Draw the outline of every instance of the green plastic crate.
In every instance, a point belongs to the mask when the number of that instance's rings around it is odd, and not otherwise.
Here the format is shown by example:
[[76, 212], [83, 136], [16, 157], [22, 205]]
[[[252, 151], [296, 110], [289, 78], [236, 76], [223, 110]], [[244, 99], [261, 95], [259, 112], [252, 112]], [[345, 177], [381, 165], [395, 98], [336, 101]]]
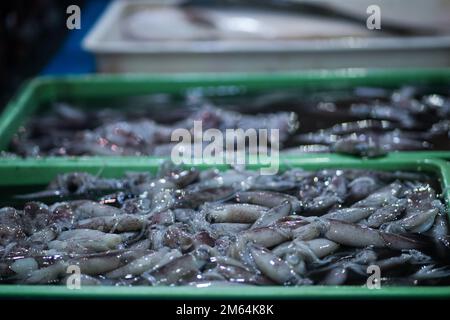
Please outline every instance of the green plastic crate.
[[[234, 92], [248, 92], [273, 89], [292, 88], [297, 88], [307, 92], [323, 89], [344, 89], [356, 86], [376, 86], [390, 88], [408, 84], [450, 84], [450, 69], [412, 69], [386, 70], [346, 69], [330, 71], [308, 71], [293, 73], [240, 74], [218, 74], [152, 75], [99, 75], [79, 76], [43, 77], [32, 80], [24, 86], [17, 96], [12, 99], [5, 109], [0, 119], [0, 151], [8, 148], [11, 138], [21, 125], [25, 124], [30, 116], [42, 110], [38, 110], [46, 103], [63, 99], [79, 100], [97, 98], [118, 98], [155, 93], [181, 93], [194, 89], [202, 89], [206, 92], [217, 92], [230, 90]], [[440, 157], [450, 159], [450, 152], [446, 151], [418, 152], [419, 157]]]
[[[70, 290], [63, 286], [0, 285], [0, 297], [17, 298], [71, 298], [102, 299], [110, 298], [125, 299], [277, 299], [376, 299], [399, 298], [428, 298], [433, 299], [450, 297], [450, 286], [430, 287], [383, 287], [379, 289], [370, 289], [360, 286], [325, 286], [279, 287], [274, 286], [258, 287], [229, 287], [203, 288], [181, 287], [84, 287], [79, 290]], [[160, 160], [147, 158], [136, 158], [127, 162], [120, 158], [113, 158], [106, 164], [102, 158], [87, 158], [85, 159], [30, 159], [19, 161], [8, 159], [0, 159], [0, 186], [23, 185], [21, 186], [40, 185], [47, 183], [59, 173], [74, 171], [84, 171], [109, 177], [120, 176], [127, 171], [156, 171], [160, 164]], [[408, 153], [395, 153], [379, 159], [359, 159], [334, 155], [318, 155], [305, 158], [282, 158], [280, 168], [298, 167], [307, 170], [317, 170], [325, 168], [354, 168], [384, 170], [410, 170], [424, 172], [429, 172], [436, 175], [441, 183], [445, 198], [448, 206], [450, 198], [450, 168], [446, 161], [439, 159], [420, 159]], [[249, 169], [258, 169], [257, 164]], [[203, 170], [209, 166], [198, 166]]]

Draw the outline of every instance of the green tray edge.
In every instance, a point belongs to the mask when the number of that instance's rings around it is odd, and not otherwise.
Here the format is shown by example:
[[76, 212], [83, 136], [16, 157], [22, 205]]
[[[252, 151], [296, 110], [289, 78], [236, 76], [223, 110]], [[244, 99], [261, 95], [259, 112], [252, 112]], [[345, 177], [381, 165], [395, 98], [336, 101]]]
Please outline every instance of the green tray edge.
[[[354, 68], [353, 69], [304, 71], [300, 72], [264, 73], [196, 74], [150, 75], [129, 74], [117, 75], [47, 76], [34, 78], [25, 84], [7, 105], [0, 117], [0, 150], [6, 150], [11, 138], [20, 126], [32, 114], [36, 111], [37, 106], [43, 102], [63, 97], [121, 96], [126, 95], [161, 92], [174, 93], [191, 88], [206, 87], [235, 86], [254, 90], [289, 87], [313, 88], [341, 88], [358, 85], [391, 87], [406, 83], [417, 82], [433, 83], [450, 82], [450, 69], [383, 69], [375, 70]], [[429, 152], [426, 157], [439, 157], [450, 158], [450, 152], [443, 151]]]
[[[35, 185], [46, 184], [55, 177], [58, 173], [62, 173], [82, 170], [94, 174], [100, 174], [106, 177], [112, 177], [123, 174], [128, 171], [139, 170], [155, 171], [168, 158], [160, 157], [49, 157], [47, 158], [0, 158], [0, 186]], [[292, 165], [302, 166], [314, 169], [323, 166], [334, 166], [350, 168], [372, 166], [382, 169], [399, 169], [399, 166], [408, 166], [414, 170], [418, 163], [424, 163], [424, 159], [439, 159], [435, 157], [430, 157], [424, 152], [394, 152], [383, 157], [372, 159], [363, 159], [347, 155], [331, 154], [307, 154], [300, 156], [279, 156], [280, 167]], [[217, 165], [218, 168], [229, 168], [229, 165]], [[247, 165], [251, 169], [259, 165]], [[200, 168], [209, 166], [196, 165]], [[253, 162], [248, 158], [249, 163]]]
[[24, 286], [20, 288], [14, 285], [2, 285], [0, 289], [0, 297], [6, 298], [49, 299], [123, 299], [170, 300], [184, 300], [205, 299], [209, 300], [224, 299], [270, 299], [274, 300], [291, 299], [305, 300], [316, 299], [395, 299], [416, 298], [439, 299], [450, 298], [450, 287], [397, 287], [374, 289], [354, 286], [338, 287], [320, 286], [300, 287], [296, 288], [290, 287], [245, 287], [199, 288], [177, 287], [85, 287], [78, 290], [71, 290], [61, 286]]
[[[184, 287], [86, 287], [79, 290], [70, 290], [62, 286], [0, 285], [0, 297], [11, 298], [33, 298], [40, 299], [47, 298], [70, 299], [202, 299], [380, 299], [403, 298], [450, 298], [450, 286], [438, 287], [384, 287], [380, 289], [371, 289], [353, 286], [331, 287], [316, 286], [306, 287], [248, 287], [205, 288], [201, 289]], [[447, 205], [450, 205], [450, 166], [446, 161], [439, 159], [422, 159], [411, 157], [406, 154], [397, 154], [397, 157], [393, 157], [365, 160], [334, 155], [324, 155], [320, 157], [284, 159], [284, 165], [303, 168], [313, 170], [321, 168], [370, 168], [384, 170], [410, 169], [414, 168], [419, 171], [433, 171], [438, 174], [441, 180]], [[48, 177], [71, 167], [65, 161], [57, 159], [44, 159], [40, 161], [0, 163], [0, 177], [5, 171], [12, 170], [17, 166], [16, 179], [20, 180], [29, 173], [29, 170], [49, 171]], [[119, 157], [111, 168], [117, 176], [125, 169], [130, 170], [156, 170], [161, 160], [149, 159], [142, 159], [141, 163], [126, 164]], [[78, 163], [78, 170], [98, 170], [102, 169], [94, 166], [93, 159], [86, 159], [86, 162]], [[78, 160], [74, 158], [72, 166], [77, 164]], [[151, 161], [151, 165], [146, 160]], [[209, 166], [199, 166], [205, 168]]]

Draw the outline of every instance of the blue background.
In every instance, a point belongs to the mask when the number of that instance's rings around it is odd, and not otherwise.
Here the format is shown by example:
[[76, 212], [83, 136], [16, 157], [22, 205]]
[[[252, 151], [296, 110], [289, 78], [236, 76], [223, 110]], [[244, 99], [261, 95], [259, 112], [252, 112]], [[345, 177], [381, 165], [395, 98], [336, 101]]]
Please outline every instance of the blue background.
[[95, 23], [106, 7], [109, 4], [110, 0], [89, 0], [81, 8], [81, 30], [70, 30], [62, 46], [57, 53], [45, 67], [41, 72], [42, 75], [80, 74], [87, 73], [91, 73], [95, 72], [95, 61], [93, 55], [84, 51], [81, 47], [82, 40]]

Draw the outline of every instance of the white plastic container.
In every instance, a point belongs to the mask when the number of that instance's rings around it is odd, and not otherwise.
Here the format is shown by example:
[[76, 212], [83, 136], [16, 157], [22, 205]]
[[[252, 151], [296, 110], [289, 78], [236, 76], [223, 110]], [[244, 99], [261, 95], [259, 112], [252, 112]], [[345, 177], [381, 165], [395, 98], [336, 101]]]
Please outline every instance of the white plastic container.
[[[116, 0], [110, 5], [96, 24], [83, 41], [83, 48], [95, 54], [98, 72], [115, 73], [123, 73], [127, 72], [138, 73], [223, 72], [248, 72], [287, 71], [305, 69], [360, 67], [450, 67], [450, 36], [416, 37], [352, 37], [323, 39], [291, 40], [251, 40], [230, 38], [218, 40], [136, 40], [124, 38], [120, 23], [136, 10], [155, 8], [172, 4], [177, 1], [166, 1], [162, 4], [154, 1], [126, 1]], [[431, 7], [435, 11], [439, 9]]]

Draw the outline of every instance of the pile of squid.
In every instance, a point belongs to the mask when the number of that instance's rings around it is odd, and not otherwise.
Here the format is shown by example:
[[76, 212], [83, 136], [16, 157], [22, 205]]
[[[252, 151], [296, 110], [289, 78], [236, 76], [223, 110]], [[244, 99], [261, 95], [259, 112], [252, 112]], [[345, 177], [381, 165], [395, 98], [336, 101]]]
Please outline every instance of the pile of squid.
[[286, 286], [317, 285], [365, 285], [368, 277], [367, 268], [373, 264], [381, 269], [381, 285], [434, 285], [449, 284], [450, 274], [449, 264], [448, 211], [437, 191], [440, 185], [431, 176], [413, 172], [388, 172], [352, 169], [309, 171], [291, 168], [276, 175], [267, 176], [237, 168], [224, 171], [188, 169], [164, 163], [156, 174], [131, 172], [118, 179], [103, 178], [85, 173], [71, 173], [60, 175], [44, 190], [18, 196], [23, 202], [23, 208], [4, 207], [0, 211], [0, 283], [35, 284], [66, 284], [70, 276], [70, 266], [79, 267], [81, 285], [151, 286], [156, 285], [185, 285], [198, 287], [279, 285]]
[[[283, 154], [295, 154], [332, 152], [367, 157], [377, 157], [393, 151], [428, 150], [450, 150], [449, 140], [450, 118], [450, 92], [448, 88], [437, 88], [405, 86], [395, 90], [362, 87], [344, 91], [320, 91], [308, 94], [292, 90], [272, 91], [250, 95], [242, 95], [219, 98], [202, 93], [188, 94], [179, 101], [168, 95], [159, 95], [137, 102], [131, 98], [122, 104], [128, 108], [102, 108], [95, 111], [83, 109], [69, 103], [56, 103], [50, 112], [32, 117], [29, 122], [16, 133], [10, 145], [10, 155], [30, 156], [101, 155], [142, 155], [169, 156], [177, 141], [171, 141], [171, 135], [175, 129], [183, 128], [192, 131], [195, 121], [202, 121], [202, 130], [216, 128], [223, 132], [227, 129], [256, 129], [279, 129], [279, 139], [277, 143]], [[252, 147], [245, 151], [250, 153], [256, 148]]]
[[394, 91], [378, 88], [359, 88], [355, 89], [352, 97], [329, 98], [326, 97], [315, 105], [312, 112], [317, 114], [318, 120], [332, 118], [333, 125], [326, 124], [322, 127], [317, 128], [298, 134], [291, 139], [295, 146], [286, 152], [297, 154], [308, 152], [331, 152], [368, 157], [375, 157], [384, 155], [392, 151], [435, 150], [449, 150], [450, 108], [450, 92], [447, 88], [438, 93], [438, 92], [425, 88], [407, 86]]
[[265, 129], [270, 133], [271, 128], [279, 130], [279, 138], [281, 143], [285, 142], [297, 125], [296, 114], [287, 112], [280, 112], [261, 115], [244, 115], [238, 112], [221, 109], [206, 103], [195, 109], [191, 109], [189, 115], [179, 112], [181, 118], [168, 124], [157, 122], [147, 115], [141, 115], [129, 118], [120, 112], [112, 112], [104, 110], [97, 112], [83, 112], [64, 104], [56, 106], [55, 113], [43, 118], [39, 117], [30, 123], [28, 127], [20, 129], [18, 134], [12, 140], [12, 151], [23, 156], [39, 156], [44, 155], [61, 156], [68, 155], [139, 156], [143, 155], [164, 156], [170, 156], [172, 150], [180, 141], [172, 139], [172, 133], [177, 129], [186, 129], [193, 132], [194, 121], [201, 121], [202, 130], [205, 131], [212, 128], [217, 129], [224, 133], [228, 129], [252, 129], [256, 130]]

